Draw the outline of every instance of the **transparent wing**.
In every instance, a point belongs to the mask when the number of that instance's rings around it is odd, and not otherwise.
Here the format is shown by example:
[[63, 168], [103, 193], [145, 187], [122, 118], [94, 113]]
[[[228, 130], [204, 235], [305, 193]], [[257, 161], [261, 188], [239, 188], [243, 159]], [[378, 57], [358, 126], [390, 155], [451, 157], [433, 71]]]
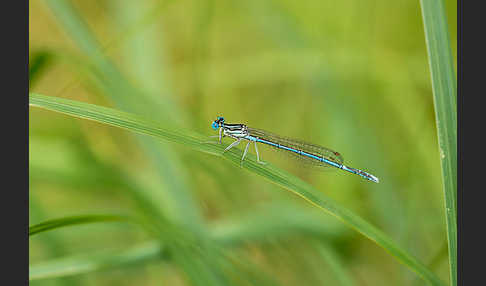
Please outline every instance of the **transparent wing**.
[[[323, 158], [335, 162], [339, 164], [343, 164], [343, 159], [342, 155], [337, 152], [327, 148], [317, 145], [298, 140], [277, 135], [264, 130], [257, 129], [248, 127], [248, 131], [250, 135], [261, 139], [282, 145], [296, 150], [300, 150], [314, 155], [318, 157]], [[270, 145], [268, 145], [297, 160], [307, 165], [310, 165], [322, 167], [330, 167], [330, 165], [316, 159], [280, 148]]]

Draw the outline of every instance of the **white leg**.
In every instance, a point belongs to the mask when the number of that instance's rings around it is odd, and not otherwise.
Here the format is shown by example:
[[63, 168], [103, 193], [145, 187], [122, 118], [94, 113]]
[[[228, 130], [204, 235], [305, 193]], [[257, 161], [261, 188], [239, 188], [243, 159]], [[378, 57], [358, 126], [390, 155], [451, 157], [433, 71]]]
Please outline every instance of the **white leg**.
[[250, 144], [252, 142], [248, 142], [248, 143], [245, 148], [243, 155], [241, 159], [240, 166], [241, 166], [246, 155]]
[[236, 141], [231, 144], [227, 147], [225, 149], [223, 152], [223, 153], [227, 151], [233, 147], [238, 145], [240, 143], [241, 139], [237, 139]]
[[257, 157], [257, 162], [261, 164], [266, 164], [266, 162], [260, 161], [259, 154], [257, 146], [257, 142], [255, 140], [255, 149]]
[[209, 136], [211, 138], [219, 137], [219, 143], [218, 141], [214, 142], [215, 141], [210, 141], [202, 142], [202, 144], [222, 144], [222, 137], [224, 137], [224, 135], [222, 133], [223, 128], [221, 126], [219, 129], [219, 135]]
[[[202, 142], [202, 144], [221, 144], [220, 142], [216, 141], [205, 141], [207, 142]], [[208, 136], [211, 138], [219, 137], [219, 135], [215, 135], [213, 136]]]

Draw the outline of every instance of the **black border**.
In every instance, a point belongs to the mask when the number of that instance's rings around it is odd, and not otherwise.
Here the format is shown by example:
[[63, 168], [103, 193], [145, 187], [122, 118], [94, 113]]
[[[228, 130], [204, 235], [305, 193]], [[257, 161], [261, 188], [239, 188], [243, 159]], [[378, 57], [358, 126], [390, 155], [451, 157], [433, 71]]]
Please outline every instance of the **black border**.
[[3, 241], [1, 255], [2, 261], [6, 264], [1, 279], [3, 285], [28, 285], [28, 264], [29, 260], [28, 221], [29, 212], [28, 203], [29, 177], [28, 171], [29, 161], [28, 127], [29, 117], [28, 94], [29, 41], [28, 35], [29, 27], [29, 1], [12, 1], [3, 3], [2, 16], [0, 20], [2, 39], [2, 63], [1, 67], [4, 72], [2, 76], [2, 110], [0, 119], [2, 123], [1, 139], [3, 155], [1, 159], [2, 170], [1, 208], [2, 228], [1, 237]]

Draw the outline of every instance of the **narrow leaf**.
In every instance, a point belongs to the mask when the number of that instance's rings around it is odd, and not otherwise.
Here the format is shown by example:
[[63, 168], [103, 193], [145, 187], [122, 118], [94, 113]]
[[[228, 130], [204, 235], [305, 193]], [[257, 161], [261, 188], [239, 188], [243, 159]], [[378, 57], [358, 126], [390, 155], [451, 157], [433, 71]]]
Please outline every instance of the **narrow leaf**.
[[81, 216], [75, 216], [56, 219], [49, 220], [39, 224], [34, 225], [29, 227], [29, 236], [42, 232], [47, 231], [58, 228], [76, 225], [83, 224], [103, 222], [123, 222], [132, 221], [132, 219], [128, 217], [116, 215], [83, 215]]
[[156, 260], [160, 258], [162, 254], [162, 250], [158, 243], [154, 242], [149, 242], [125, 251], [105, 251], [101, 253], [92, 254], [62, 258], [40, 263], [29, 267], [29, 280], [35, 280], [59, 277], [68, 276], [117, 267], [138, 264], [143, 264], [149, 261]]
[[457, 223], [456, 218], [457, 212], [456, 208], [457, 182], [457, 116], [456, 93], [456, 77], [455, 75], [448, 31], [447, 23], [442, 0], [421, 0], [422, 12], [432, 83], [440, 157], [442, 172], [442, 178], [445, 201], [445, 210], [449, 255], [449, 261], [451, 285], [457, 285]]

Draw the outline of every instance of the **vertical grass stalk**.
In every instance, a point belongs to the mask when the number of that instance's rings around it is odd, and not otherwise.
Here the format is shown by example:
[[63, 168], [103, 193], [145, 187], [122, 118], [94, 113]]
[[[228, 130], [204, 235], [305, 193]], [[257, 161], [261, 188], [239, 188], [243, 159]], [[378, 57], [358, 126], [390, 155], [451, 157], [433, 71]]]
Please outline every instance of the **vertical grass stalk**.
[[457, 285], [457, 223], [456, 219], [457, 171], [457, 125], [456, 80], [446, 18], [442, 0], [420, 0], [421, 5], [428, 56], [431, 75], [437, 129], [442, 173], [442, 178], [445, 201], [445, 210], [449, 255], [450, 279], [453, 286]]

